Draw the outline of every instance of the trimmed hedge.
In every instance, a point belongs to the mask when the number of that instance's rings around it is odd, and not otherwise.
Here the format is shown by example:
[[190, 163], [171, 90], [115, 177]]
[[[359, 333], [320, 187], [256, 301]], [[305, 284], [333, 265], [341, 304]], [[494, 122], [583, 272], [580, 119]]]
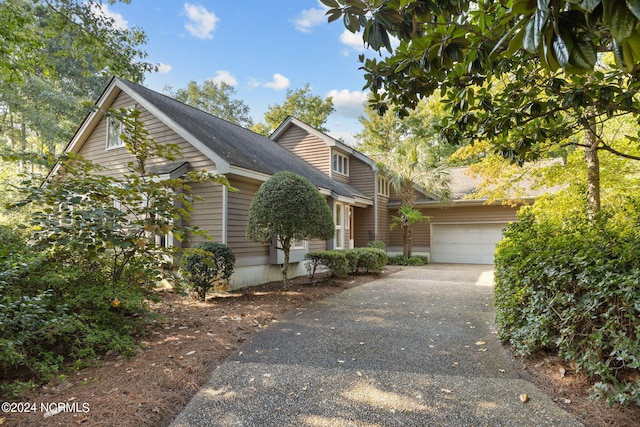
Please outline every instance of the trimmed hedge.
[[409, 266], [421, 266], [425, 265], [429, 263], [428, 257], [424, 256], [418, 256], [406, 257], [402, 255], [395, 256], [389, 257], [388, 262], [390, 265]]
[[637, 236], [638, 218], [627, 218], [624, 223], [603, 217], [593, 222], [578, 218], [568, 218], [562, 225], [538, 220], [531, 213], [520, 214], [520, 221], [509, 226], [504, 233], [505, 237], [498, 246], [495, 259], [495, 283], [496, 320], [500, 339], [512, 346], [517, 354], [525, 356], [540, 350], [556, 351], [563, 360], [575, 362], [578, 369], [599, 380], [593, 394], [606, 398], [610, 403], [634, 403], [640, 406], [640, 382], [631, 380], [640, 373], [640, 240]]
[[346, 276], [349, 273], [353, 274], [362, 273], [378, 272], [382, 270], [387, 262], [387, 258], [386, 254], [383, 250], [376, 248], [369, 247], [365, 248], [356, 248], [342, 251], [336, 250], [312, 252], [308, 253], [305, 257], [308, 261], [307, 268], [311, 279], [319, 267], [327, 268], [331, 272], [333, 276], [341, 278]]

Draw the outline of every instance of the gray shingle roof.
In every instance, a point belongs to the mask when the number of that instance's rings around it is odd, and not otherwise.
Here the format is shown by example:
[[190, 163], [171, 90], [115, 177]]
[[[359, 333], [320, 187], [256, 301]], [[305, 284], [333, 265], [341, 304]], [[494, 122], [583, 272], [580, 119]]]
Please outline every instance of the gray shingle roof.
[[316, 186], [327, 189], [340, 196], [369, 198], [360, 191], [350, 186], [333, 180], [276, 142], [254, 132], [197, 109], [164, 95], [142, 86], [120, 78], [115, 78], [117, 85], [127, 91], [132, 91], [165, 115], [225, 161], [231, 165], [269, 175], [282, 171], [290, 171], [305, 177]]

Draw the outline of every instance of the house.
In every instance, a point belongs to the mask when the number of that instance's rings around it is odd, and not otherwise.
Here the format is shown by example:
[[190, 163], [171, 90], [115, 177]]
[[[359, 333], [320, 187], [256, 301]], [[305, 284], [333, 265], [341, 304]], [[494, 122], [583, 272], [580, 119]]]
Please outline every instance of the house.
[[[268, 138], [194, 108], [137, 84], [114, 77], [97, 101], [98, 109], [87, 116], [65, 150], [78, 154], [105, 167], [106, 173], [116, 176], [126, 172], [127, 163], [133, 159], [119, 139], [118, 123], [101, 113], [104, 108], [136, 108], [148, 132], [157, 142], [177, 144], [181, 149], [183, 158], [176, 162], [153, 164], [156, 173], [175, 178], [190, 170], [205, 170], [226, 176], [237, 192], [231, 192], [223, 185], [212, 183], [193, 184], [193, 192], [204, 198], [196, 203], [189, 223], [209, 232], [214, 240], [229, 245], [236, 256], [236, 268], [231, 280], [232, 287], [242, 287], [279, 279], [281, 255], [270, 246], [250, 241], [245, 238], [248, 210], [254, 194], [262, 183], [278, 171], [287, 170], [303, 176], [313, 183], [326, 198], [334, 215], [335, 235], [330, 241], [297, 242], [291, 253], [293, 275], [306, 274], [302, 258], [309, 251], [360, 247], [375, 239], [387, 242], [391, 252], [402, 245], [401, 233], [389, 231], [390, 220], [398, 207], [387, 180], [378, 173], [375, 162], [347, 145], [330, 137], [291, 116]], [[455, 200], [447, 206], [424, 197], [419, 206], [432, 220], [414, 227], [414, 247], [416, 251], [430, 253], [435, 262], [492, 262], [493, 247], [502, 227], [516, 218], [515, 209], [499, 206], [486, 206], [480, 201]], [[194, 237], [182, 243], [188, 247], [196, 243], [202, 238]], [[168, 240], [168, 244], [180, 244]]]

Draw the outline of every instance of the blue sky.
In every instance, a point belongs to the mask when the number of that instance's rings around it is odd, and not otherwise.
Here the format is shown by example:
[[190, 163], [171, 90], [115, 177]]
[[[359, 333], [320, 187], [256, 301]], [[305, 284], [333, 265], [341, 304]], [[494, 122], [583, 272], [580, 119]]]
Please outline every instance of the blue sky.
[[141, 27], [146, 33], [149, 41], [144, 48], [149, 55], [147, 60], [159, 66], [160, 71], [146, 77], [144, 85], [162, 93], [167, 84], [174, 89], [184, 88], [192, 80], [201, 83], [208, 79], [230, 83], [236, 90], [236, 97], [249, 105], [254, 122], [263, 121], [264, 113], [269, 105], [280, 104], [284, 101], [287, 89], [297, 90], [309, 82], [314, 95], [332, 96], [335, 110], [326, 125], [331, 136], [353, 143], [352, 134], [362, 130], [357, 118], [362, 114], [367, 95], [362, 89], [364, 85], [363, 73], [359, 68], [358, 55], [365, 52], [361, 36], [349, 33], [340, 21], [327, 23], [325, 7], [318, 0], [248, 0], [240, 1], [218, 0], [187, 1], [164, 0], [132, 0], [130, 4], [117, 3], [111, 6], [105, 6], [105, 13], [113, 17], [120, 27]]

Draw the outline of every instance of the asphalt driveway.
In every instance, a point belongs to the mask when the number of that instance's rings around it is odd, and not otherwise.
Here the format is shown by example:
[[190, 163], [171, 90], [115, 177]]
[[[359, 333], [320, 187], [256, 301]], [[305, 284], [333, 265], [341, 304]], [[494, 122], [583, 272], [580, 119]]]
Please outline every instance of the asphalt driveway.
[[[216, 370], [208, 383], [193, 399], [173, 423], [173, 427], [222, 426], [352, 426], [365, 427], [384, 426], [577, 426], [582, 425], [557, 406], [531, 383], [521, 379], [500, 346], [495, 334], [493, 299], [493, 273], [490, 266], [432, 264], [425, 267], [412, 267], [313, 304], [306, 309], [291, 313], [245, 343], [239, 351]], [[531, 398], [526, 404], [518, 396], [526, 393]]]

